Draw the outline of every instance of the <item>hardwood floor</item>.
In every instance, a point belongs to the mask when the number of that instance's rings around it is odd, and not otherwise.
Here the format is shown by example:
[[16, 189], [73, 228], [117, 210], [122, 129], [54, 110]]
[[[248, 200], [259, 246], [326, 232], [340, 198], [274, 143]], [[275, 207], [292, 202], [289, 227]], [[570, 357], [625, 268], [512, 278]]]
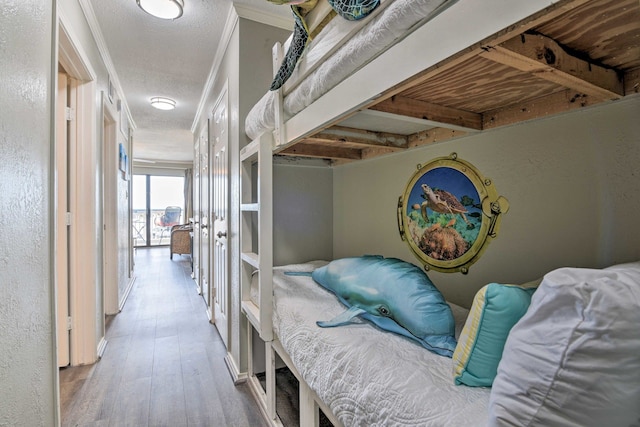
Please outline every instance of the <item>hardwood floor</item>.
[[189, 256], [177, 255], [170, 261], [168, 248], [137, 249], [135, 260], [136, 281], [122, 312], [109, 319], [106, 334], [108, 343], [102, 359], [94, 365], [60, 369], [62, 426], [171, 426], [267, 426], [246, 384], [234, 386], [224, 361], [226, 350], [215, 327], [208, 322], [204, 302], [190, 276], [191, 270]]

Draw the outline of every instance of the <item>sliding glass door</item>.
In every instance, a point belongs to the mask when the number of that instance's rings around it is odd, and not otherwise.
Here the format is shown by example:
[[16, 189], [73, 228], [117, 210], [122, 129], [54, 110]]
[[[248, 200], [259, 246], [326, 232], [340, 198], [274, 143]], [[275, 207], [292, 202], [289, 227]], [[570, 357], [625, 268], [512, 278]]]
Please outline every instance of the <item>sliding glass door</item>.
[[134, 243], [135, 247], [147, 246], [168, 245], [170, 241], [170, 230], [173, 225], [185, 223], [184, 177], [180, 176], [133, 175], [132, 201], [133, 207], [133, 219], [132, 223]]

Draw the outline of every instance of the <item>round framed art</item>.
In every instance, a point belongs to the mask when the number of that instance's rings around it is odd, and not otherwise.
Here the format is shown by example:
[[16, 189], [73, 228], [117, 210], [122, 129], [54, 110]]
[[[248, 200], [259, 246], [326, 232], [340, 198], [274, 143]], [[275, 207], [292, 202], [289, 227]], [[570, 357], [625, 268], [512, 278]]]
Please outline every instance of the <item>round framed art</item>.
[[484, 176], [471, 164], [458, 158], [455, 152], [449, 156], [437, 158], [424, 165], [417, 165], [417, 170], [410, 179], [398, 203], [398, 224], [401, 238], [407, 242], [411, 250], [424, 264], [426, 270], [432, 269], [438, 271], [468, 273], [470, 265], [477, 261], [491, 239], [497, 236], [501, 215], [507, 212], [509, 206], [506, 198], [498, 196], [492, 181]]

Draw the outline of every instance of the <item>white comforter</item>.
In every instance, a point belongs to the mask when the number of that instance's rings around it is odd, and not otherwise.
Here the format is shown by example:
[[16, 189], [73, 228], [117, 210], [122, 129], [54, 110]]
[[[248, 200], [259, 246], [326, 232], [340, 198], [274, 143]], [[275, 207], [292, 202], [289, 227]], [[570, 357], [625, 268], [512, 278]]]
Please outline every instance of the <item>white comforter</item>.
[[[319, 261], [313, 263], [275, 267], [274, 272], [274, 329], [279, 340], [306, 382], [331, 409], [344, 426], [481, 426], [486, 424], [490, 389], [453, 385], [452, 360], [432, 353], [406, 338], [378, 329], [366, 322], [326, 329], [316, 326], [315, 322], [332, 318], [346, 309], [333, 295], [318, 285], [310, 277], [286, 276], [284, 271], [311, 271], [325, 263]], [[463, 326], [467, 310], [452, 305], [458, 336]]]
[[[418, 23], [433, 16], [437, 12], [442, 10], [441, 6], [454, 3], [456, 0], [394, 0], [384, 11], [366, 25], [285, 97], [283, 108], [287, 117], [297, 114], [325, 93], [404, 36]], [[275, 100], [278, 93], [269, 91], [254, 106], [245, 120], [245, 132], [253, 140], [265, 131], [275, 129]], [[322, 51], [326, 48], [322, 44], [332, 46], [341, 33], [347, 31], [352, 22], [340, 19], [333, 19], [322, 31], [316, 44], [309, 47], [309, 55], [315, 50]], [[290, 80], [294, 81], [297, 76], [295, 71]]]

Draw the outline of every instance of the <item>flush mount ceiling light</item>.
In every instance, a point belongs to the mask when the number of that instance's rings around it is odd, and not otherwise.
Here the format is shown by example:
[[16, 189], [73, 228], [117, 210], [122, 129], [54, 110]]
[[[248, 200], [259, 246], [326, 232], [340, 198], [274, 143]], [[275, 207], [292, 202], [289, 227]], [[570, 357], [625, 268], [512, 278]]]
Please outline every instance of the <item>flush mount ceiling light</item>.
[[161, 19], [176, 19], [182, 16], [184, 5], [184, 0], [136, 0], [139, 7], [146, 12]]
[[163, 97], [153, 97], [150, 101], [152, 106], [155, 108], [162, 110], [170, 110], [174, 109], [176, 105], [176, 101], [172, 99]]

